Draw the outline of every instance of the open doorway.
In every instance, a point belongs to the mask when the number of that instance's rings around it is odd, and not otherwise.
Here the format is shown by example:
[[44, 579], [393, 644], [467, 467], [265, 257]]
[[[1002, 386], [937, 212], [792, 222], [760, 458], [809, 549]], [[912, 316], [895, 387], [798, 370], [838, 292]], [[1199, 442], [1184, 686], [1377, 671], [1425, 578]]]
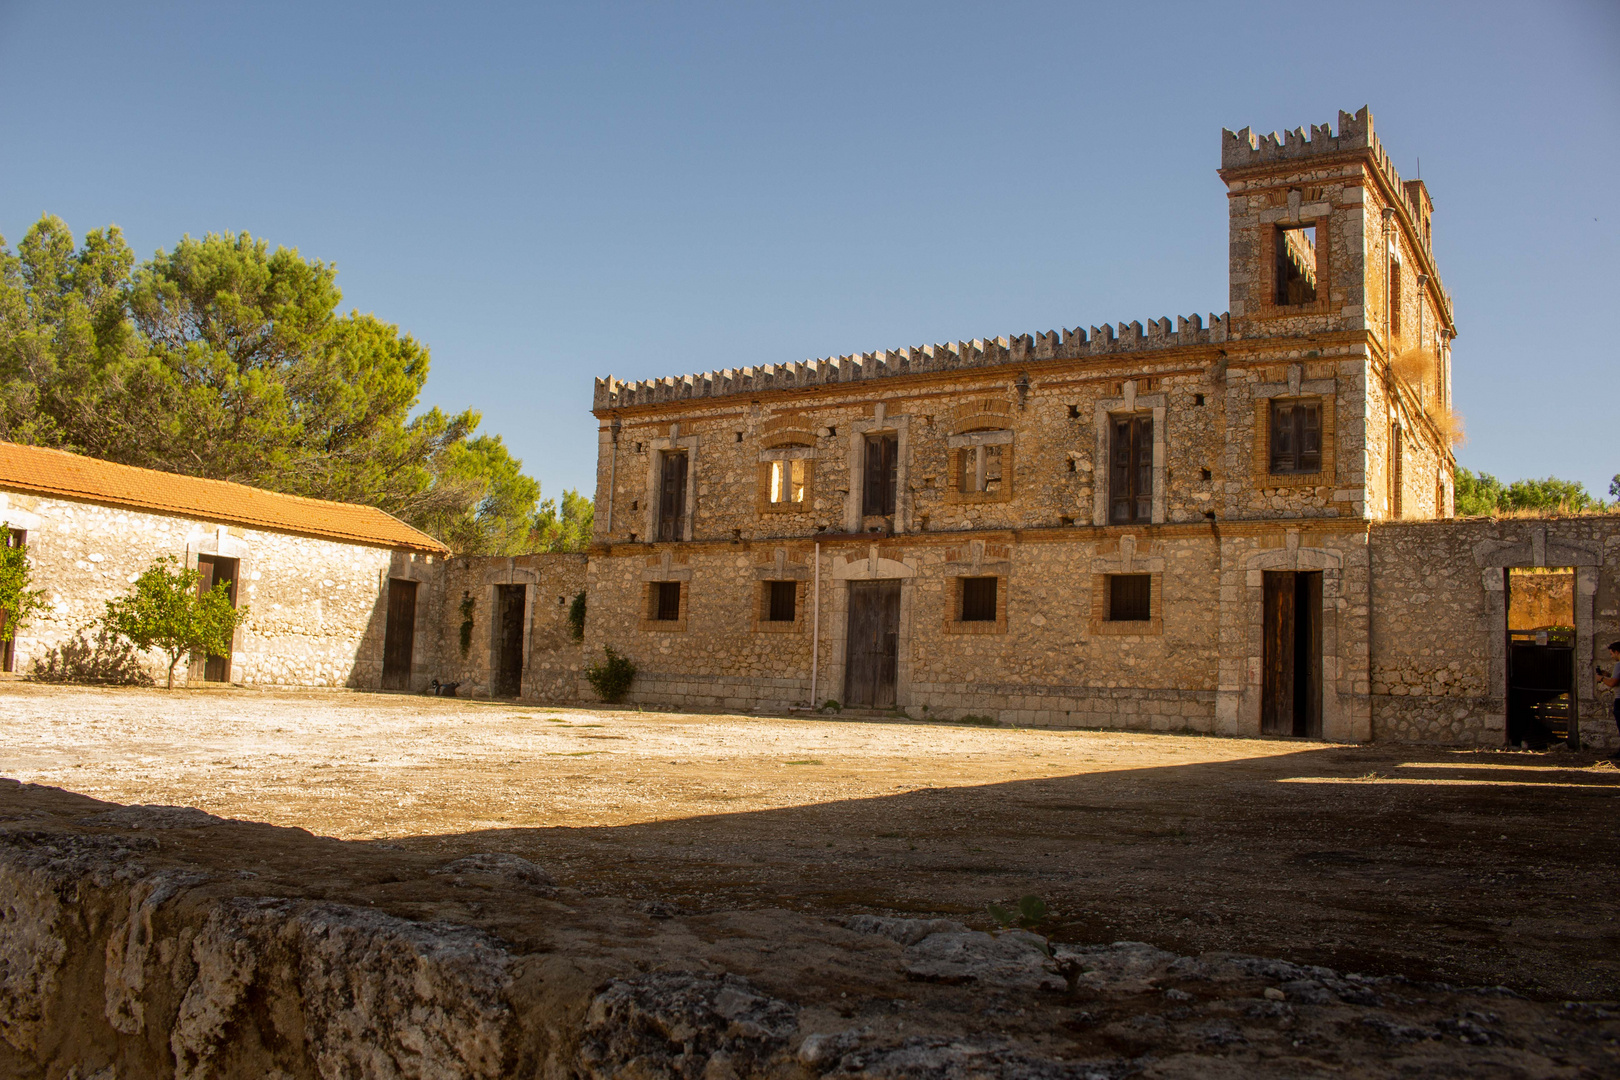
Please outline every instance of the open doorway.
[[[237, 604], [237, 582], [239, 563], [237, 559], [214, 555], [201, 555], [198, 559], [198, 596], [208, 592], [220, 583], [226, 585], [230, 604], [234, 609]], [[209, 682], [229, 682], [231, 675], [231, 659], [227, 648], [227, 655], [208, 655], [203, 664], [203, 680]]]
[[886, 709], [896, 707], [901, 585], [899, 580], [850, 581], [845, 688], [846, 706]]
[[1575, 718], [1574, 675], [1574, 570], [1570, 568], [1517, 567], [1506, 569], [1508, 682], [1506, 727], [1508, 744], [1542, 750], [1554, 742], [1565, 741], [1578, 749], [1579, 739]]
[[520, 695], [523, 666], [523, 644], [526, 607], [526, 585], [496, 585], [495, 656], [492, 697], [516, 697]]
[[1322, 737], [1322, 572], [1318, 571], [1265, 571], [1264, 580], [1263, 676], [1261, 726], [1262, 734], [1316, 738]]

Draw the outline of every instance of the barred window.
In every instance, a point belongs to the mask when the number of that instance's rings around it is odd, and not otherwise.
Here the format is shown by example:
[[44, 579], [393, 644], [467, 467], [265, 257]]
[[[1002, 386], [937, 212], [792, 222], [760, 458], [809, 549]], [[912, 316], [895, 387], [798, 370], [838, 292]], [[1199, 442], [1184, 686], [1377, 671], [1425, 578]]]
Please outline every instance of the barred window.
[[973, 577], [961, 579], [961, 598], [960, 621], [967, 622], [987, 621], [994, 622], [997, 618], [997, 590], [998, 578], [992, 577]]
[[1108, 576], [1109, 598], [1107, 620], [1113, 622], [1146, 621], [1151, 620], [1151, 574], [1119, 574]]
[[678, 621], [680, 617], [681, 582], [653, 582], [653, 618], [658, 621]]
[[796, 616], [797, 581], [788, 580], [766, 582], [769, 592], [768, 622], [793, 622]]

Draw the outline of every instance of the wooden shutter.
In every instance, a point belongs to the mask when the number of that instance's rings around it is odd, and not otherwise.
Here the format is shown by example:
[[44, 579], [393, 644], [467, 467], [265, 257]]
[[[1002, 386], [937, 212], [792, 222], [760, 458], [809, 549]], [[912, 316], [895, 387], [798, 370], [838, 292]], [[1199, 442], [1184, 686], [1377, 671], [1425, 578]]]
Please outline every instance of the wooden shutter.
[[659, 525], [657, 539], [663, 541], [678, 541], [684, 539], [686, 507], [687, 455], [683, 452], [666, 452], [663, 457], [662, 480], [660, 496]]

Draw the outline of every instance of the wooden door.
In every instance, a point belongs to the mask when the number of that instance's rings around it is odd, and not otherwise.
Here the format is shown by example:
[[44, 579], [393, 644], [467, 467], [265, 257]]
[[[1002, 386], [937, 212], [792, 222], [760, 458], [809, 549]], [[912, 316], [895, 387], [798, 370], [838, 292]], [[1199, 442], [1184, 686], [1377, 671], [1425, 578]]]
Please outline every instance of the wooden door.
[[381, 688], [389, 690], [409, 690], [413, 655], [417, 584], [413, 580], [389, 579]]
[[522, 585], [499, 585], [497, 589], [497, 641], [493, 695], [503, 697], [515, 697], [520, 695], [523, 662], [523, 647], [526, 588]]
[[1294, 653], [1296, 633], [1295, 618], [1296, 589], [1293, 572], [1266, 571], [1264, 575], [1263, 604], [1263, 668], [1261, 730], [1263, 734], [1293, 735], [1293, 724], [1295, 658]]
[[[198, 596], [208, 592], [218, 584], [226, 584], [231, 607], [236, 607], [237, 593], [238, 560], [219, 556], [201, 555], [198, 561]], [[230, 682], [230, 658], [227, 651], [227, 656], [210, 655], [204, 660], [202, 676], [205, 682]]]
[[655, 538], [660, 541], [680, 541], [685, 539], [686, 499], [688, 456], [685, 452], [667, 452], [663, 455], [660, 482], [658, 530]]
[[898, 636], [900, 617], [900, 581], [876, 581], [872, 582], [851, 582], [849, 588], [849, 616], [846, 652], [846, 674], [845, 703], [851, 707], [890, 708], [895, 707], [898, 658]]

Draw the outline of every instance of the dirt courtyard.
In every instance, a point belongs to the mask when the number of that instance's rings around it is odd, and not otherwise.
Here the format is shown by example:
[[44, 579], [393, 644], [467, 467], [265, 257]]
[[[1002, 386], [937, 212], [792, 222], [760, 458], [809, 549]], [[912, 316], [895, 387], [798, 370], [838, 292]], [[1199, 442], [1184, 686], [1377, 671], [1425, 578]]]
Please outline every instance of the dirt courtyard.
[[[0, 775], [122, 803], [174, 804], [407, 852], [509, 851], [544, 865], [571, 889], [694, 913], [761, 908], [948, 916], [987, 927], [986, 904], [1037, 893], [1050, 907], [1043, 934], [1076, 944], [1138, 939], [1174, 951], [1239, 950], [1374, 974], [1510, 987], [1547, 999], [1620, 997], [1620, 771], [1590, 755], [1330, 744], [1115, 732], [996, 729], [897, 721], [623, 712], [373, 694], [69, 689], [0, 683]], [[264, 850], [261, 873], [317, 893], [339, 866], [297, 865]]]

